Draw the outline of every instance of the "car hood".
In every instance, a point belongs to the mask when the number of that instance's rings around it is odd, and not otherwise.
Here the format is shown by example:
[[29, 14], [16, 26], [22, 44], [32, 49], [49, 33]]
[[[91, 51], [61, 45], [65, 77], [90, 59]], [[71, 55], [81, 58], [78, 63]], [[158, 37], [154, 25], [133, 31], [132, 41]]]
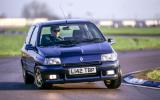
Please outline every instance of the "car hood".
[[56, 47], [58, 46], [50, 47], [39, 47], [38, 49], [39, 53], [45, 57], [59, 57], [64, 60], [68, 59], [67, 63], [68, 62], [71, 62], [68, 60], [71, 60], [72, 61], [77, 59], [78, 60], [75, 62], [79, 61], [79, 57], [87, 58], [86, 59], [86, 61], [92, 60], [96, 61], [94, 60], [99, 60], [100, 58], [100, 54], [108, 53], [112, 53], [113, 51], [110, 45], [106, 42], [101, 42], [103, 43], [86, 44], [83, 44], [77, 45], [70, 47]]

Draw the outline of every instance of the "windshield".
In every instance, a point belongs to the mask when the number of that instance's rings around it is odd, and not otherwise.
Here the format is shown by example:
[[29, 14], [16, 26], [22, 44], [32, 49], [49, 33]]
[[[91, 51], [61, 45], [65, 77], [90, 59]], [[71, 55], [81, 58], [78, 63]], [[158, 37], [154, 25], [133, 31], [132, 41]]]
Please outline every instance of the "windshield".
[[96, 26], [90, 23], [86, 23], [82, 24], [66, 24], [56, 25], [52, 25], [44, 26], [41, 28], [40, 37], [39, 45], [42, 46], [46, 46], [63, 45], [73, 45], [81, 43], [86, 43], [103, 42], [104, 40], [104, 39], [102, 35], [98, 29], [97, 30]]

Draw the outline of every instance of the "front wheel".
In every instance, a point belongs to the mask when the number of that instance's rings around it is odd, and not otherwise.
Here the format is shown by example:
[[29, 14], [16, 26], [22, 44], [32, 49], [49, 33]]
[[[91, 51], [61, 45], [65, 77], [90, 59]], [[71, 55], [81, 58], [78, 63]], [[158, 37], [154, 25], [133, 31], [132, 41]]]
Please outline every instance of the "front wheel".
[[35, 85], [40, 89], [50, 88], [52, 85], [53, 84], [48, 84], [43, 81], [41, 73], [39, 69], [36, 69], [35, 72]]
[[117, 79], [111, 80], [104, 80], [104, 83], [107, 88], [111, 89], [115, 89], [120, 87], [122, 79], [121, 74], [121, 72], [118, 72], [118, 76]]
[[34, 82], [34, 80], [33, 75], [32, 77], [29, 73], [28, 75], [27, 69], [26, 71], [22, 66], [22, 70], [24, 82], [26, 84], [33, 84]]

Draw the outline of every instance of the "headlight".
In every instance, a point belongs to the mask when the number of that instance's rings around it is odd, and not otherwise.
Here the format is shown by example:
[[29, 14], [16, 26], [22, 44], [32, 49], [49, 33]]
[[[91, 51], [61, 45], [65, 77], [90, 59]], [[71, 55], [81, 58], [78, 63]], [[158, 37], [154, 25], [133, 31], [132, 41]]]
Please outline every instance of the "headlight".
[[46, 58], [44, 63], [47, 65], [52, 65], [61, 64], [61, 62], [60, 58]]
[[115, 52], [108, 54], [102, 54], [101, 57], [101, 61], [113, 61], [117, 60], [117, 53]]

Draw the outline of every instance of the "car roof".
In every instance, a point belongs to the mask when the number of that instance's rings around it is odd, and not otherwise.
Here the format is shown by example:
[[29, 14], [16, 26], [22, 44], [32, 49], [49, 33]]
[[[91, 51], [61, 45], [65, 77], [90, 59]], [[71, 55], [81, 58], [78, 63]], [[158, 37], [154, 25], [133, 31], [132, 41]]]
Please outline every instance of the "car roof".
[[66, 20], [54, 20], [43, 22], [37, 23], [33, 25], [38, 26], [42, 26], [56, 24], [65, 24], [69, 23], [67, 24], [78, 23], [92, 23], [88, 20], [82, 19], [68, 19]]

